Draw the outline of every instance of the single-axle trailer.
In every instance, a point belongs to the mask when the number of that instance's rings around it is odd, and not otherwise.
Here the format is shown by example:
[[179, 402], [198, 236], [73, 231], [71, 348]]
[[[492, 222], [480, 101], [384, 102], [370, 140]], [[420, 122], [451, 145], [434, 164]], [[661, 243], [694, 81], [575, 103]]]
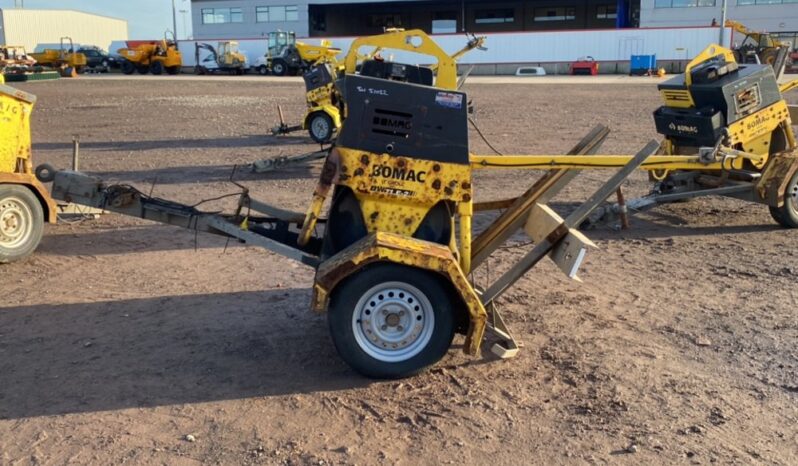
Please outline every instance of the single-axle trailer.
[[[498, 308], [497, 298], [547, 256], [573, 280], [592, 242], [577, 229], [636, 169], [645, 169], [662, 183], [693, 189], [745, 189], [751, 200], [769, 205], [775, 218], [787, 227], [797, 227], [795, 141], [790, 116], [772, 72], [764, 68], [739, 69], [725, 50], [713, 45], [689, 65], [686, 75], [660, 89], [667, 104], [655, 113], [656, 124], [667, 137], [662, 143], [650, 142], [635, 155], [595, 155], [610, 131], [598, 126], [564, 156], [486, 156], [470, 154], [468, 140], [469, 99], [459, 90], [455, 61], [421, 31], [396, 31], [355, 41], [335, 86], [342, 99], [345, 118], [335, 142], [325, 157], [320, 177], [306, 213], [290, 212], [256, 200], [243, 188], [235, 211], [229, 214], [206, 213], [187, 205], [149, 196], [128, 185], [109, 185], [96, 178], [73, 171], [56, 172], [53, 177], [53, 198], [234, 238], [302, 262], [316, 270], [310, 307], [327, 312], [332, 339], [341, 357], [359, 372], [372, 377], [403, 377], [436, 363], [448, 351], [455, 332], [465, 334], [464, 352], [477, 355], [487, 329], [499, 338], [492, 351], [502, 357], [512, 357], [519, 349]], [[523, 195], [507, 201], [474, 203], [473, 173], [474, 169], [548, 169]], [[535, 246], [495, 281], [482, 290], [468, 276], [517, 231], [524, 230]], [[563, 219], [547, 205], [582, 169], [609, 168], [618, 170], [590, 198]], [[438, 61], [432, 68], [383, 61], [379, 66], [358, 65], [359, 48], [382, 47], [424, 54]], [[472, 238], [472, 219], [475, 211], [504, 209], [488, 227]], [[327, 199], [331, 202], [326, 215], [321, 214]]]

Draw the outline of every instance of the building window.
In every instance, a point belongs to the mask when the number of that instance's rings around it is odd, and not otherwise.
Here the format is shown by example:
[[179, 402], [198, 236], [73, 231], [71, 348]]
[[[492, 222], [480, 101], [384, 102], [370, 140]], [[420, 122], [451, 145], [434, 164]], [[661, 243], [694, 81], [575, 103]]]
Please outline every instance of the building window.
[[243, 13], [241, 8], [201, 8], [202, 23], [207, 24], [243, 23]]
[[487, 10], [489, 9], [477, 10], [475, 12], [475, 24], [488, 24], [509, 23], [513, 23], [515, 14], [514, 9], [510, 8], [504, 9], [495, 9]]
[[534, 8], [534, 21], [538, 22], [553, 21], [562, 21], [575, 20], [575, 8], [571, 7], [548, 7], [544, 8]]
[[671, 8], [694, 7], [716, 7], [716, 0], [655, 0], [655, 8]]
[[256, 8], [256, 22], [262, 23], [263, 22], [283, 22], [298, 21], [298, 6], [260, 6]]
[[617, 19], [617, 5], [599, 5], [597, 6], [596, 19]]
[[432, 28], [432, 34], [449, 33], [457, 33], [457, 11], [441, 11], [433, 13]]
[[400, 14], [372, 14], [369, 18], [369, 23], [371, 27], [380, 28], [402, 28], [402, 19]]
[[779, 4], [783, 4], [798, 3], [798, 0], [737, 0], [737, 6], [760, 5]]

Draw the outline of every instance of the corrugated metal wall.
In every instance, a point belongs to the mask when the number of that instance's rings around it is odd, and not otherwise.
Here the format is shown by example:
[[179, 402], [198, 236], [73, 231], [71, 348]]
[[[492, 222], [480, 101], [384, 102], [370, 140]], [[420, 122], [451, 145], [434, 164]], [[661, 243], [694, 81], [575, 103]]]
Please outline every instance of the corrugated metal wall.
[[128, 28], [127, 21], [119, 19], [89, 14], [71, 10], [2, 9], [2, 26], [6, 45], [23, 45], [30, 53], [40, 44], [58, 44], [61, 37], [70, 36], [76, 44], [87, 45], [95, 45], [107, 50], [113, 40], [128, 40]]
[[[656, 54], [659, 60], [684, 60], [690, 58], [718, 39], [718, 28], [705, 27], [697, 28], [639, 29], [506, 33], [487, 34], [486, 51], [471, 51], [458, 62], [464, 64], [518, 64], [571, 62], [582, 56], [590, 56], [599, 61], [628, 61], [631, 55]], [[447, 53], [453, 53], [463, 47], [467, 40], [463, 34], [451, 35], [437, 35], [433, 38]], [[252, 63], [266, 52], [267, 44], [266, 40], [240, 40], [240, 47]], [[180, 41], [185, 66], [194, 66], [194, 41]], [[405, 63], [418, 63], [420, 56], [412, 53], [398, 53], [393, 59]], [[331, 38], [332, 44], [346, 52], [354, 38]], [[308, 43], [319, 44], [320, 38], [301, 39]], [[215, 45], [215, 41], [206, 41]], [[730, 31], [725, 37], [730, 37]]]

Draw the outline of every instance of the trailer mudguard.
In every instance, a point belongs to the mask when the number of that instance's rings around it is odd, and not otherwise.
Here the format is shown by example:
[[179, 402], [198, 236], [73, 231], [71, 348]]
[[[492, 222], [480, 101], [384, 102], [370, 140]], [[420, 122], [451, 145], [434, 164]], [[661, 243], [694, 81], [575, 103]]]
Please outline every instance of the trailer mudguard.
[[315, 278], [311, 306], [314, 311], [323, 312], [327, 310], [330, 297], [339, 283], [368, 264], [385, 261], [428, 270], [442, 275], [452, 286], [466, 308], [469, 318], [469, 323], [464, 350], [467, 354], [476, 355], [479, 351], [487, 320], [487, 313], [480, 300], [460, 267], [458, 260], [449, 248], [439, 244], [384, 232], [374, 232], [355, 243], [324, 262], [318, 267]]

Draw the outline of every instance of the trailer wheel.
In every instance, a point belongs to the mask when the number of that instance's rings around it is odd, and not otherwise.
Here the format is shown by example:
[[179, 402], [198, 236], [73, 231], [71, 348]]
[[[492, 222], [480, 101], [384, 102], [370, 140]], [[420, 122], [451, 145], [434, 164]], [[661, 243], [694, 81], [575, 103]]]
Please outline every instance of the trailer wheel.
[[285, 76], [288, 72], [288, 65], [286, 61], [282, 59], [274, 59], [271, 65], [271, 70], [273, 75], [278, 76]]
[[329, 309], [328, 321], [332, 339], [341, 358], [362, 375], [375, 378], [398, 378], [412, 375], [440, 360], [449, 349], [455, 330], [455, 322], [451, 301], [441, 278], [430, 271], [391, 263], [380, 263], [360, 270], [340, 285], [332, 297]]
[[150, 68], [150, 72], [154, 75], [159, 75], [163, 74], [164, 70], [164, 66], [162, 62], [160, 61], [155, 61], [151, 63]]
[[129, 75], [133, 74], [136, 70], [136, 67], [132, 62], [125, 60], [121, 63], [120, 67], [123, 74]]
[[770, 212], [773, 219], [785, 228], [798, 228], [798, 171], [793, 176], [788, 185], [784, 194], [784, 204], [780, 207], [770, 207]]
[[323, 112], [315, 112], [308, 117], [307, 125], [310, 137], [316, 142], [321, 144], [329, 142], [332, 139], [334, 128], [333, 120], [329, 115]]
[[44, 217], [42, 207], [34, 193], [26, 187], [18, 185], [0, 185], [0, 263], [6, 263], [16, 261], [25, 258], [35, 250], [42, 238], [44, 226]]

